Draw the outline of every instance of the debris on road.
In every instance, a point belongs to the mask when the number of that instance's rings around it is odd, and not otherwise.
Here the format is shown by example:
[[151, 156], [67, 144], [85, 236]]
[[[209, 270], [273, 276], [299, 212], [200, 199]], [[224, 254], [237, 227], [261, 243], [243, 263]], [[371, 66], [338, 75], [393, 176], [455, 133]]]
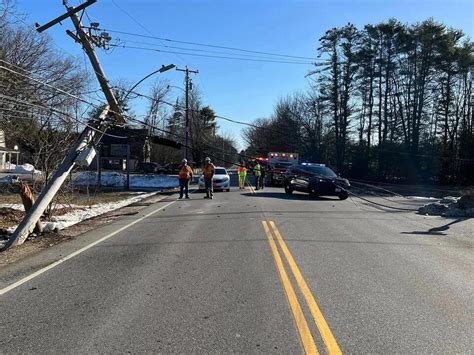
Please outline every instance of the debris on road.
[[471, 191], [466, 191], [463, 196], [459, 197], [448, 196], [443, 198], [438, 202], [430, 203], [423, 206], [418, 209], [418, 213], [426, 215], [440, 216], [447, 217], [474, 217], [474, 193]]

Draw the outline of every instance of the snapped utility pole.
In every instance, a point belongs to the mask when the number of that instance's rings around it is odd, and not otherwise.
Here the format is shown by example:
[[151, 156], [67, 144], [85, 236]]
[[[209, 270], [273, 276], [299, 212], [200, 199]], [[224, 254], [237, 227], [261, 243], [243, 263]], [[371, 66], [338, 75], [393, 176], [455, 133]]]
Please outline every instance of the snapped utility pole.
[[176, 68], [177, 71], [180, 71], [185, 73], [185, 140], [184, 144], [185, 150], [185, 158], [188, 159], [189, 134], [189, 91], [191, 88], [191, 81], [189, 77], [189, 73], [193, 73], [196, 74], [200, 72], [197, 70], [190, 70], [186, 65], [185, 69], [182, 69]]
[[[107, 34], [102, 34], [98, 40], [85, 32], [83, 28], [77, 13], [96, 2], [96, 0], [89, 0], [82, 4], [76, 7], [68, 6], [67, 0], [63, 0], [64, 7], [66, 5], [67, 12], [53, 20], [42, 26], [36, 25], [38, 32], [42, 32], [47, 29], [70, 17], [76, 29], [76, 34], [67, 31], [68, 35], [72, 37], [75, 41], [81, 44], [89, 58], [108, 103], [99, 116], [90, 120], [77, 140], [73, 145], [52, 177], [40, 193], [39, 197], [20, 223], [13, 234], [8, 240], [1, 250], [7, 249], [13, 246], [22, 244], [33, 230], [36, 224], [40, 219], [47, 207], [51, 202], [76, 164], [88, 164], [95, 154], [94, 145], [96, 145], [111, 123], [116, 124], [125, 124], [125, 120], [123, 116], [117, 101], [110, 87], [96, 55], [91, 40], [96, 46], [111, 39]], [[113, 118], [113, 122], [110, 122], [110, 118]]]

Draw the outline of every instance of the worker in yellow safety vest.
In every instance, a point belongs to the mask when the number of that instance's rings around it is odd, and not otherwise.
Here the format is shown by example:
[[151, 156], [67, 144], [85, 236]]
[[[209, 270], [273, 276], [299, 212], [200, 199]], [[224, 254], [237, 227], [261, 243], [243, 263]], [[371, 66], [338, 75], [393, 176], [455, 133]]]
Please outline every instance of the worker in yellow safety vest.
[[239, 189], [245, 189], [245, 183], [247, 172], [247, 168], [243, 165], [245, 164], [241, 163], [238, 168], [239, 185]]

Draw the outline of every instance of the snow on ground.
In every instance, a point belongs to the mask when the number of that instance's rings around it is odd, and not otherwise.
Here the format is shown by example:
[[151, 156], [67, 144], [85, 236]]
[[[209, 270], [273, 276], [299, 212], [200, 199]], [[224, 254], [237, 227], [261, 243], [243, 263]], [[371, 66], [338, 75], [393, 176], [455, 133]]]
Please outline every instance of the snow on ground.
[[63, 229], [87, 219], [112, 211], [134, 203], [151, 196], [155, 194], [155, 191], [150, 193], [138, 194], [135, 196], [128, 198], [124, 200], [111, 203], [103, 203], [94, 205], [90, 207], [85, 207], [76, 209], [73, 211], [60, 216], [54, 217], [55, 223], [57, 229]]
[[[178, 187], [179, 183], [177, 177], [164, 175], [130, 175], [130, 188], [144, 188], [165, 189]], [[103, 172], [101, 178], [101, 186], [106, 187], [124, 188], [126, 185], [126, 174], [115, 172]], [[97, 183], [97, 176], [96, 172], [84, 172], [76, 175], [72, 182], [78, 186], [95, 186]]]
[[33, 165], [27, 163], [22, 165], [18, 165], [8, 162], [4, 165], [4, 170], [10, 173], [19, 174], [28, 174], [41, 175], [43, 171], [36, 170]]
[[[18, 203], [0, 203], [0, 208], [10, 208], [15, 210], [24, 211], [24, 207], [23, 204]], [[72, 204], [54, 204], [54, 208], [56, 209], [72, 207], [73, 208], [78, 208], [83, 206], [79, 206]]]
[[[156, 194], [156, 192], [149, 193], [141, 193], [123, 200], [111, 203], [102, 203], [90, 206], [91, 207], [78, 207], [72, 211], [63, 215], [54, 217], [52, 222], [43, 223], [46, 230], [53, 230], [57, 229], [60, 230], [76, 224], [82, 221], [126, 206]], [[5, 204], [5, 206], [1, 205], [1, 207], [6, 207], [15, 208], [11, 206], [17, 207], [16, 204]], [[11, 233], [15, 230], [16, 226], [7, 229]], [[19, 206], [23, 209], [22, 205]]]

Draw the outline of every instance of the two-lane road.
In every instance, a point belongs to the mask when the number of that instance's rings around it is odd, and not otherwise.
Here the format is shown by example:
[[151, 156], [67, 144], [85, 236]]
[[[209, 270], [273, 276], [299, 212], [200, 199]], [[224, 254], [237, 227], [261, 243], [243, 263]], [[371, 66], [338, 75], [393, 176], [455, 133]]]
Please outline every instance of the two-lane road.
[[[281, 188], [268, 188], [256, 192], [251, 189], [243, 191], [234, 188], [230, 193], [217, 193], [214, 200], [202, 200], [202, 194], [193, 194], [191, 200], [176, 201], [173, 196], [148, 207], [135, 216], [127, 216], [71, 242], [49, 249], [28, 262], [0, 272], [0, 353], [119, 352], [227, 353], [231, 352], [330, 353], [345, 352], [364, 353], [467, 352], [473, 349], [473, 270], [472, 235], [472, 219], [445, 226], [454, 220], [421, 216], [408, 212], [388, 212], [351, 200], [342, 201], [331, 199], [312, 200], [304, 195], [284, 195]], [[50, 262], [70, 255], [51, 266]]]

